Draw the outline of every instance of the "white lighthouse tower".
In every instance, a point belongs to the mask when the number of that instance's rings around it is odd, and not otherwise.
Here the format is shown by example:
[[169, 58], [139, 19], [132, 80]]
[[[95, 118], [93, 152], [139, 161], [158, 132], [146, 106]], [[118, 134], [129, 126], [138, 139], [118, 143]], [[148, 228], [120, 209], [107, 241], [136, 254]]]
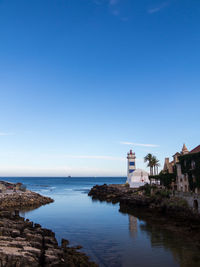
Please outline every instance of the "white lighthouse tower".
[[127, 153], [127, 161], [128, 165], [127, 172], [127, 183], [128, 183], [130, 187], [137, 188], [146, 184], [146, 183], [150, 183], [149, 178], [149, 176], [147, 172], [141, 169], [136, 169], [136, 163], [135, 165], [136, 158], [135, 153], [131, 152], [133, 151], [131, 149], [129, 153]]
[[127, 172], [127, 176], [128, 180], [130, 178], [132, 173], [134, 172], [136, 168], [135, 161], [136, 157], [134, 152], [133, 154], [131, 149], [129, 153], [127, 153], [128, 167]]

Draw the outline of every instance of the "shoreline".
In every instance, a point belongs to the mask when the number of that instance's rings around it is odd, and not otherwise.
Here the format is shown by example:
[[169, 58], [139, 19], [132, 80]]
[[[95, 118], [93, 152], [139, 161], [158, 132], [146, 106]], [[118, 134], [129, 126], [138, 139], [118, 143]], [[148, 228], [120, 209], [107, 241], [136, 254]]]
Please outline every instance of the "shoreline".
[[84, 253], [79, 251], [83, 246], [70, 247], [68, 240], [62, 238], [61, 246], [59, 246], [54, 232], [48, 229], [42, 227], [38, 224], [32, 222], [19, 216], [19, 211], [25, 209], [34, 209], [47, 204], [54, 202], [54, 200], [50, 198], [28, 190], [23, 191], [19, 190], [10, 192], [0, 193], [0, 266], [20, 266], [18, 267], [31, 266], [36, 267], [53, 266], [61, 267], [68, 266], [97, 267], [98, 265], [90, 260], [90, 258]]
[[147, 221], [157, 224], [161, 227], [169, 230], [175, 232], [184, 233], [185, 238], [192, 239], [200, 248], [200, 214], [194, 211], [186, 205], [186, 203], [181, 198], [173, 197], [169, 198], [161, 197], [148, 196], [142, 195], [138, 189], [130, 188], [124, 185], [107, 185], [105, 184], [101, 186], [96, 185], [92, 188], [88, 194], [94, 200], [110, 202], [114, 204], [119, 203], [119, 212], [132, 215], [140, 218]]
[[2, 193], [0, 195], [0, 210], [5, 210], [9, 209], [10, 210], [15, 209], [32, 208], [37, 208], [43, 205], [49, 204], [54, 202], [54, 200], [53, 199], [49, 197], [43, 196], [39, 194], [29, 190], [27, 190], [24, 192]]
[[1, 234], [0, 239], [0, 266], [18, 266], [22, 267], [27, 266], [42, 266], [40, 267], [47, 266], [85, 266], [96, 267], [97, 265], [89, 260], [89, 257], [83, 253], [78, 251], [78, 250], [82, 248], [81, 246], [73, 247], [69, 247], [69, 241], [63, 238], [60, 247], [55, 237], [55, 233], [48, 229], [42, 228], [40, 224], [35, 224], [27, 219], [26, 220], [18, 215], [18, 212], [14, 214], [9, 211], [0, 211], [0, 230]]

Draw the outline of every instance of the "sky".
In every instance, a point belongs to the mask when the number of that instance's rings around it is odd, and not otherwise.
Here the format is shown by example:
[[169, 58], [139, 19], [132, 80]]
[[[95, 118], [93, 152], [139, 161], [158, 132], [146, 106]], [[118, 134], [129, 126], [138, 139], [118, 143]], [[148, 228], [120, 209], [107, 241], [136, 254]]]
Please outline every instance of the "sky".
[[170, 157], [182, 148], [184, 142], [190, 151], [200, 143], [200, 33], [200, 0], [35, 0], [0, 0], [0, 176], [126, 176], [126, 154], [131, 148], [136, 154], [138, 168], [146, 168], [143, 158], [148, 153], [154, 154], [160, 161], [162, 169], [164, 157]]

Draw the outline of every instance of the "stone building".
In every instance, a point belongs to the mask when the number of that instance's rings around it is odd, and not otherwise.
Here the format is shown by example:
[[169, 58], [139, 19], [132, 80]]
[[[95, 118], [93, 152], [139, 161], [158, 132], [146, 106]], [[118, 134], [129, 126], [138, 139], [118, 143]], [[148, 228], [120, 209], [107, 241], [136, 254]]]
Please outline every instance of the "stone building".
[[174, 156], [174, 161], [176, 160], [175, 164], [176, 164], [177, 175], [176, 182], [176, 187], [177, 191], [187, 192], [190, 191], [189, 188], [189, 184], [187, 175], [182, 173], [180, 161], [179, 163], [179, 157], [188, 154], [189, 152], [185, 144], [184, 143], [182, 150], [180, 154], [178, 153], [177, 152]]
[[177, 153], [173, 155], [173, 159], [170, 163], [169, 158], [165, 158], [164, 168], [163, 169], [163, 173], [176, 174], [176, 181], [172, 183], [171, 187], [175, 190], [183, 192], [190, 192], [191, 190], [191, 185], [193, 186], [192, 190], [197, 193], [200, 193], [199, 186], [197, 186], [198, 178], [200, 179], [200, 177], [196, 177], [196, 172], [197, 168], [200, 168], [200, 161], [196, 161], [195, 159], [197, 158], [197, 154], [199, 154], [199, 159], [200, 157], [200, 145], [193, 149], [194, 150], [188, 151], [188, 150], [185, 144], [184, 144], [182, 149], [180, 153], [178, 151]]
[[164, 166], [163, 171], [165, 173], [173, 173], [174, 172], [173, 167], [174, 169], [174, 161], [171, 161], [170, 163], [169, 158], [165, 158]]
[[172, 182], [171, 183], [171, 188], [174, 190], [179, 190], [178, 187], [178, 181], [180, 180], [177, 180], [176, 175], [177, 169], [177, 165], [179, 161], [179, 157], [182, 155], [186, 154], [188, 151], [184, 143], [182, 150], [180, 151], [182, 152], [176, 152], [173, 156], [173, 160], [171, 161], [170, 162], [169, 158], [165, 158], [164, 165], [162, 172], [164, 174], [168, 174], [173, 175], [174, 173], [174, 178]]
[[178, 191], [187, 192], [193, 191], [196, 193], [200, 193], [200, 183], [199, 185], [200, 177], [200, 145], [195, 148], [189, 152], [186, 148], [186, 146], [181, 156], [179, 156], [178, 161], [176, 164], [177, 168], [177, 177], [176, 181], [177, 185], [177, 189]]

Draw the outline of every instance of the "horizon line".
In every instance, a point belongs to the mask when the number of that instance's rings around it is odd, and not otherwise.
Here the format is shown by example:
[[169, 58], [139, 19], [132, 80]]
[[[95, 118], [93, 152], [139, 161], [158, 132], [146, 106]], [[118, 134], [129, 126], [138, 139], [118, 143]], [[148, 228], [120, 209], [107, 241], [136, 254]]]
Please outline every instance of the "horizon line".
[[128, 177], [126, 176], [0, 176], [0, 180], [2, 178], [68, 178], [66, 179], [71, 178], [115, 178]]

